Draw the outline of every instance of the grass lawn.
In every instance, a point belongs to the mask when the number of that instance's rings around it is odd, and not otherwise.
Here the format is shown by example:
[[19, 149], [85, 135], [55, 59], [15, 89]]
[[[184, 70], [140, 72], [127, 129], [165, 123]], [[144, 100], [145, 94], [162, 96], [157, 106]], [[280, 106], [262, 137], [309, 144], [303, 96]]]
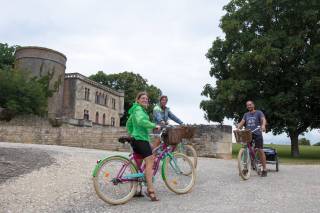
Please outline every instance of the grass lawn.
[[[297, 158], [292, 158], [291, 155], [291, 146], [289, 145], [282, 145], [266, 144], [263, 146], [268, 147], [272, 147], [276, 149], [278, 153], [278, 155], [280, 159], [280, 163], [289, 164], [320, 164], [320, 146], [299, 146], [300, 150], [300, 156]], [[232, 152], [233, 158], [237, 159], [237, 156], [238, 152], [242, 145], [238, 144], [233, 144], [232, 148]]]

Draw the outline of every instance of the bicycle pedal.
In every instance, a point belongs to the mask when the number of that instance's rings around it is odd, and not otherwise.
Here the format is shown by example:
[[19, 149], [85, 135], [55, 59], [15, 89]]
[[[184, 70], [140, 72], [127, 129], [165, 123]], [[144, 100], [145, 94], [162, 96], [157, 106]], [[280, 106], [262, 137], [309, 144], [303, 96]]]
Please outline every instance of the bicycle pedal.
[[138, 192], [140, 193], [137, 193], [133, 196], [136, 197], [143, 197], [145, 196], [141, 193], [143, 192]]

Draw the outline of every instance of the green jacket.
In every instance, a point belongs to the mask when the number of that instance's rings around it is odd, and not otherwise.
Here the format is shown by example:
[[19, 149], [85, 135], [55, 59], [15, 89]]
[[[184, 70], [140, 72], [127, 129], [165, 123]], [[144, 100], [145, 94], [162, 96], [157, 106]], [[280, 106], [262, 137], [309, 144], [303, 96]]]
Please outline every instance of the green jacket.
[[132, 107], [129, 109], [128, 114], [129, 112], [129, 117], [127, 121], [126, 126], [127, 129], [129, 134], [137, 140], [150, 141], [149, 133], [151, 129], [155, 128], [156, 124], [151, 122], [148, 115], [146, 111], [140, 104], [136, 103], [134, 103]]

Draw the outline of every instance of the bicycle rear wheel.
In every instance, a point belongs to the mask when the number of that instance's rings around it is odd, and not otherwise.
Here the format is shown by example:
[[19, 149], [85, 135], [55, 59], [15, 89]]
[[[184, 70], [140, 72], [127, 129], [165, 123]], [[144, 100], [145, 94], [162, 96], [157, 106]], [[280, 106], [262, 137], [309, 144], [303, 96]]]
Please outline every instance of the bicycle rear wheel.
[[[138, 183], [137, 181], [124, 181], [120, 178], [130, 174], [137, 173], [135, 166], [127, 158], [120, 156], [113, 156], [105, 159], [97, 165], [96, 171], [93, 178], [94, 188], [97, 194], [101, 199], [110, 204], [116, 205], [125, 203], [131, 199], [134, 195], [136, 191]], [[119, 177], [119, 173], [122, 168], [124, 172]]]
[[240, 177], [244, 180], [248, 180], [250, 178], [251, 168], [251, 162], [248, 150], [244, 148], [242, 148], [239, 150], [238, 157], [238, 165], [239, 173]]
[[166, 185], [171, 191], [176, 193], [179, 194], [184, 194], [189, 192], [193, 187], [195, 183], [196, 176], [195, 171], [193, 164], [190, 159], [186, 156], [184, 154], [175, 152], [165, 158], [162, 165], [162, 177]]
[[193, 146], [189, 145], [185, 145], [181, 143], [181, 144], [178, 145], [178, 147], [177, 151], [189, 157], [191, 160], [194, 166], [194, 168], [197, 168], [197, 159], [198, 161], [197, 153]]

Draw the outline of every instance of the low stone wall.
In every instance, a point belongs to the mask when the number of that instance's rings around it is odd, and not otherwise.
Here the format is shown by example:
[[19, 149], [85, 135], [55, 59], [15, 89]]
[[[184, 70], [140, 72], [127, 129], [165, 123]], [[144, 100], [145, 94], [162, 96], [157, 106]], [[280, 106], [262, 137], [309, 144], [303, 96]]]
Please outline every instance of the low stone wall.
[[[0, 141], [5, 142], [30, 143], [39, 144], [58, 145], [79, 147], [110, 150], [119, 151], [128, 151], [129, 149], [128, 145], [121, 144], [116, 140], [127, 133], [125, 128], [101, 127], [97, 126], [91, 127], [78, 127], [64, 126], [55, 128], [46, 124], [42, 125], [24, 126], [1, 123], [0, 126]], [[196, 127], [196, 133], [193, 139], [185, 142], [193, 145], [197, 151], [199, 156], [229, 159], [231, 158], [232, 149], [231, 126], [209, 125], [200, 125]]]
[[193, 139], [189, 141], [186, 140], [186, 143], [193, 145], [197, 151], [198, 155], [204, 157], [212, 157], [226, 159], [232, 159], [232, 127], [225, 125], [198, 125], [196, 133]]
[[57, 127], [59, 128], [47, 127], [23, 126], [5, 126], [1, 125], [0, 128], [0, 141], [6, 142], [29, 143], [37, 144], [56, 145], [70, 146], [79, 147], [101, 149], [119, 151], [129, 151], [128, 147], [121, 144], [116, 141], [121, 136], [126, 134], [126, 130], [123, 128], [106, 128], [78, 127]]
[[3, 126], [29, 126], [46, 127], [50, 127], [52, 126], [49, 121], [48, 119], [41, 117], [33, 115], [17, 115], [9, 121], [0, 120], [0, 127]]

